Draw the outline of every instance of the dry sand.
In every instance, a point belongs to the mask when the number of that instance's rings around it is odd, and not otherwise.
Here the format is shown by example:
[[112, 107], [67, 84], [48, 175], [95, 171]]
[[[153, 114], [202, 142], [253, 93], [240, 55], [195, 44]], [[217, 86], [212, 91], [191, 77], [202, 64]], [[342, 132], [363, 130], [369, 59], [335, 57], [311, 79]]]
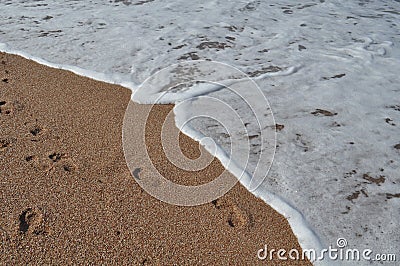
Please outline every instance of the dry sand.
[[[265, 261], [257, 260], [257, 251], [266, 244], [271, 249], [301, 249], [286, 219], [238, 184], [219, 200], [195, 207], [180, 207], [161, 202], [147, 194], [136, 182], [129, 171], [124, 158], [121, 136], [123, 117], [130, 98], [130, 91], [119, 86], [107, 84], [76, 75], [70, 72], [50, 68], [16, 56], [0, 53], [0, 253], [0, 264], [88, 264], [173, 265], [268, 265]], [[164, 117], [170, 112], [172, 106], [162, 105], [154, 107], [148, 124], [151, 129], [146, 142], [156, 168], [168, 178], [177, 182], [199, 183], [225, 170], [216, 159], [207, 169], [197, 172], [182, 171], [169, 164], [160, 148], [159, 129]], [[198, 144], [181, 134], [180, 141], [184, 154], [194, 158], [199, 154]], [[309, 261], [276, 261], [270, 265], [309, 265]]]

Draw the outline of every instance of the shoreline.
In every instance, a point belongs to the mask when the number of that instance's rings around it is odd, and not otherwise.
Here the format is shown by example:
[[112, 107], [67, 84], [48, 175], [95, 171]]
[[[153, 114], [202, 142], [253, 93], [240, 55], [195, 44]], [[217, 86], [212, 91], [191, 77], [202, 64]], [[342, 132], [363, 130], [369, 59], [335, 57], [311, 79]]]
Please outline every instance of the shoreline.
[[[286, 218], [299, 241], [300, 245], [305, 249], [313, 249], [321, 252], [325, 246], [323, 242], [315, 232], [313, 228], [309, 224], [309, 223], [299, 211], [286, 200], [278, 195], [275, 194], [268, 191], [260, 191], [260, 189], [252, 192], [258, 198], [262, 199], [264, 202]], [[120, 86], [131, 91], [132, 91], [139, 86], [132, 82], [119, 79], [119, 76], [112, 76], [97, 72], [87, 70], [76, 66], [55, 64], [40, 58], [31, 55], [22, 51], [14, 50], [4, 43], [0, 43], [0, 53], [5, 53], [23, 57], [28, 60], [31, 60], [42, 65], [59, 70], [68, 71], [82, 77], [92, 79], [97, 81]]]
[[[240, 261], [244, 263], [261, 264], [266, 263], [257, 259], [257, 251], [266, 244], [272, 248], [301, 249], [286, 219], [239, 184], [216, 202], [194, 207], [178, 207], [157, 201], [140, 188], [128, 170], [123, 155], [120, 134], [126, 106], [130, 98], [130, 91], [120, 86], [109, 84], [78, 76], [68, 71], [54, 69], [20, 57], [1, 53], [2, 80], [0, 100], [5, 102], [1, 107], [2, 164], [5, 171], [2, 177], [3, 191], [0, 198], [4, 203], [0, 212], [4, 263], [19, 262], [43, 263], [66, 262], [122, 262], [155, 264], [160, 263], [223, 263]], [[198, 143], [182, 134], [182, 146], [190, 155], [198, 153]], [[171, 105], [155, 106], [157, 114], [161, 116], [171, 111]], [[220, 162], [216, 162], [209, 174], [224, 170]], [[166, 173], [173, 173], [161, 159], [157, 161]], [[278, 261], [284, 265], [293, 265], [294, 261]], [[298, 261], [299, 265], [309, 265], [309, 261]], [[184, 181], [187, 173], [176, 176]], [[155, 125], [161, 120], [152, 119], [150, 124]], [[150, 147], [158, 145], [151, 139]], [[193, 179], [202, 181], [201, 175]], [[216, 238], [219, 242], [213, 243]]]

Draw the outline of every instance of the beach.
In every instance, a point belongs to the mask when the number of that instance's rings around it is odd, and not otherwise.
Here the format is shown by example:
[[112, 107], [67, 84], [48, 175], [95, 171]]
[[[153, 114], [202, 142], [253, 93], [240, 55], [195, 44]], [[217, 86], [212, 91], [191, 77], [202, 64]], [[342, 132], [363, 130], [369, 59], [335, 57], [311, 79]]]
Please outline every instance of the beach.
[[[195, 207], [181, 207], [162, 202], [151, 196], [138, 185], [126, 164], [122, 147], [122, 124], [126, 108], [130, 100], [131, 91], [120, 86], [97, 81], [62, 70], [47, 67], [15, 55], [0, 53], [0, 191], [0, 264], [108, 264], [112, 263], [138, 265], [264, 265], [268, 262], [257, 259], [257, 251], [267, 246], [271, 249], [302, 250], [286, 219], [238, 183], [227, 194], [215, 201]], [[145, 143], [150, 151], [154, 165], [166, 178], [175, 182], [193, 185], [212, 180], [212, 176], [218, 176], [224, 169], [216, 158], [207, 169], [196, 172], [174, 169], [160, 149], [159, 128], [174, 105], [155, 105], [147, 122], [152, 128]], [[180, 140], [182, 152], [189, 157], [197, 157], [199, 153], [199, 144], [181, 133]], [[271, 261], [267, 265], [310, 265], [309, 261], [278, 260]]]
[[[142, 193], [180, 205], [198, 204], [219, 189], [218, 185], [201, 190], [203, 194], [180, 193], [164, 186], [171, 180], [177, 185], [211, 184], [229, 171], [228, 183], [236, 177], [248, 190], [285, 217], [303, 250], [315, 250], [319, 255], [326, 248], [373, 250], [372, 259], [364, 259], [373, 265], [382, 263], [381, 254], [397, 254], [400, 249], [399, 211], [400, 169], [399, 110], [400, 37], [398, 33], [400, 1], [317, 1], [305, 3], [284, 0], [266, 1], [192, 2], [177, 0], [168, 2], [131, 0], [121, 1], [43, 1], [38, 2], [22, 1], [2, 1], [0, 16], [0, 52], [21, 56], [52, 68], [67, 70], [81, 76], [116, 85], [109, 90], [95, 82], [90, 93], [76, 84], [76, 77], [53, 80], [54, 73], [39, 75], [19, 66], [11, 73], [11, 66], [5, 66], [0, 78], [1, 93], [0, 106], [2, 123], [0, 149], [6, 160], [20, 156], [15, 162], [20, 168], [6, 164], [1, 185], [18, 187], [19, 192], [5, 193], [6, 207], [17, 198], [27, 198], [23, 190], [48, 200], [51, 194], [34, 192], [33, 185], [39, 188], [50, 187], [69, 192], [52, 197], [87, 197], [86, 212], [92, 207], [98, 215], [97, 198], [91, 193], [106, 193], [104, 188], [120, 188], [126, 190], [139, 183]], [[31, 231], [26, 223], [35, 207], [42, 208], [41, 202], [34, 204], [29, 202], [2, 216], [0, 221], [15, 221], [14, 230], [6, 224], [1, 224], [0, 237], [8, 239], [11, 230]], [[218, 208], [219, 202], [214, 202], [216, 210], [228, 212], [219, 221], [237, 229], [250, 219], [233, 219], [232, 208]], [[190, 166], [202, 171], [189, 174], [180, 170], [188, 161], [181, 153], [191, 158]], [[209, 168], [202, 169], [199, 158], [208, 153]], [[65, 172], [73, 176], [79, 171], [79, 179], [56, 179]], [[315, 265], [333, 264], [335, 260], [323, 259], [312, 260]], [[207, 152], [196, 143], [193, 150], [185, 146], [192, 139], [200, 142]], [[82, 217], [67, 220], [79, 221], [94, 218], [82, 211]], [[17, 73], [29, 77], [17, 82], [10, 76]], [[49, 172], [40, 184], [32, 173], [43, 174]], [[359, 265], [355, 259], [339, 260], [346, 265]], [[255, 241], [251, 256], [264, 246]], [[90, 185], [75, 185], [80, 178], [87, 179]], [[172, 137], [165, 138], [159, 128], [164, 128]], [[79, 209], [79, 199], [67, 208]], [[164, 176], [169, 179], [154, 181], [156, 176]], [[250, 185], [250, 180], [255, 181], [256, 191]], [[163, 126], [157, 123], [167, 115]], [[118, 177], [121, 171], [127, 173], [127, 177]], [[174, 124], [184, 133], [179, 136]], [[180, 143], [187, 148], [180, 152]], [[221, 161], [224, 167], [216, 170]], [[210, 153], [218, 159], [213, 162]], [[22, 167], [31, 166], [31, 172]], [[396, 261], [393, 257], [387, 263]]]

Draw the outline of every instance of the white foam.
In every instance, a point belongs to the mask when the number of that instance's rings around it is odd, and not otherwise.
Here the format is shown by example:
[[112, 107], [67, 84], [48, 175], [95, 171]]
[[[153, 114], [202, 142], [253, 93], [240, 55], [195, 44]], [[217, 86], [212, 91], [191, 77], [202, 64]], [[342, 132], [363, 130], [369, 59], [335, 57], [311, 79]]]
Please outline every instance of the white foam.
[[33, 56], [23, 51], [17, 50], [11, 48], [5, 43], [0, 43], [0, 51], [7, 53], [21, 56], [25, 58], [36, 62], [43, 65], [53, 68], [70, 71], [78, 75], [88, 77], [96, 80], [113, 84], [118, 84], [127, 88], [131, 89], [139, 87], [133, 82], [131, 81], [124, 81], [117, 75], [111, 75], [90, 70], [81, 68], [77, 66], [50, 62], [38, 57]]

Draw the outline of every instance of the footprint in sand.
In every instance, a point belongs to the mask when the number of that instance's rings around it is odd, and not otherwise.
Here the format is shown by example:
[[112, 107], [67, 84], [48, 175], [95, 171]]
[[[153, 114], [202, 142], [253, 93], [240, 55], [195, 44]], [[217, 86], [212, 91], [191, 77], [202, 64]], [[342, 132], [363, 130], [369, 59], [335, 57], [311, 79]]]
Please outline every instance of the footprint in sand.
[[212, 201], [212, 203], [216, 209], [217, 209], [225, 213], [226, 213], [226, 221], [227, 225], [233, 228], [239, 228], [239, 229], [249, 225], [249, 217], [246, 213], [245, 211], [240, 208], [234, 203], [228, 200], [221, 199], [217, 199], [217, 200]]
[[16, 139], [15, 138], [7, 137], [5, 138], [1, 138], [0, 141], [0, 152], [4, 151], [9, 148], [12, 144], [16, 142]]
[[12, 108], [10, 104], [8, 102], [4, 101], [0, 101], [0, 114], [4, 114], [8, 115], [11, 114], [12, 110]]
[[31, 127], [33, 128], [29, 130], [30, 134], [35, 137], [39, 135], [42, 131], [43, 129], [39, 126], [35, 125], [37, 126]]
[[16, 111], [21, 111], [24, 109], [24, 105], [20, 102], [18, 101], [10, 102], [2, 100], [0, 102], [0, 115], [9, 115], [15, 112]]
[[48, 156], [49, 158], [50, 159], [55, 163], [61, 160], [64, 155], [65, 154], [57, 153], [53, 153]]
[[45, 215], [43, 211], [39, 208], [37, 207], [33, 207], [35, 208], [28, 208], [23, 211], [22, 212], [19, 216], [19, 226], [18, 230], [20, 234], [37, 235], [43, 235], [47, 233], [45, 223]]
[[47, 131], [45, 127], [41, 126], [36, 119], [36, 121], [34, 122], [25, 122], [24, 124], [27, 128], [28, 133], [27, 131], [26, 137], [31, 139], [30, 140], [33, 142], [38, 142], [44, 136]]
[[48, 174], [53, 173], [57, 171], [62, 171], [60, 172], [68, 173], [75, 172], [78, 168], [76, 164], [66, 154], [58, 152], [53, 152], [48, 154], [48, 155], [44, 157], [40, 157], [33, 155], [29, 155], [25, 157], [25, 161], [31, 164], [35, 168], [45, 172]]
[[[65, 153], [60, 152], [54, 151], [43, 154], [37, 155], [33, 154], [29, 154], [25, 156], [25, 161], [31, 164], [35, 168], [48, 174], [55, 172], [68, 173], [75, 172], [78, 168], [74, 161]], [[24, 124], [27, 129], [26, 138], [33, 142], [38, 142], [47, 138], [47, 129], [38, 123], [37, 119], [33, 122], [25, 122]]]

